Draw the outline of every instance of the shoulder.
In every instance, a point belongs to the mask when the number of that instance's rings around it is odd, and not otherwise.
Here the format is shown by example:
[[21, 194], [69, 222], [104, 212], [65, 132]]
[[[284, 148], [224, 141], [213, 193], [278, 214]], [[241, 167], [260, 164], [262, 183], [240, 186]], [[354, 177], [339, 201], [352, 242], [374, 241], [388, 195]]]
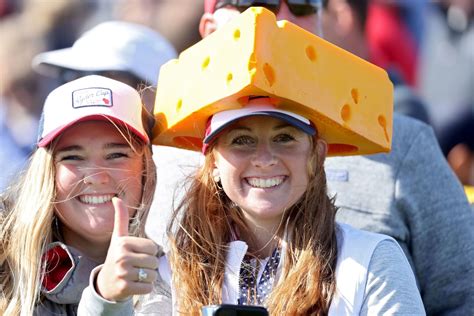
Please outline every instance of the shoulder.
[[[374, 271], [380, 270], [384, 270], [386, 265], [395, 266], [403, 266], [411, 269], [408, 264], [408, 262], [402, 250], [396, 241], [392, 238], [388, 238], [383, 240], [376, 245], [372, 254], [368, 268], [369, 273], [374, 274]], [[393, 270], [399, 270], [397, 268]]]
[[349, 250], [354, 248], [360, 246], [369, 250], [369, 251], [373, 251], [378, 243], [379, 243], [383, 240], [393, 240], [391, 237], [386, 235], [367, 231], [355, 228], [349, 225], [337, 222], [337, 236], [338, 244], [345, 250]]
[[408, 262], [402, 251], [396, 242], [392, 240], [384, 240], [378, 244], [374, 251], [368, 267], [368, 275], [366, 284], [362, 309], [360, 314], [385, 314], [424, 315], [425, 313], [420, 293], [417, 287], [416, 280]]
[[[366, 274], [374, 252], [378, 245], [385, 240], [396, 242], [390, 237], [386, 235], [360, 230], [352, 227], [346, 224], [338, 223], [336, 237], [337, 235], [338, 252], [336, 270], [336, 277], [338, 280], [362, 280], [366, 278]], [[342, 281], [341, 285], [346, 284], [352, 287], [351, 281]], [[359, 277], [355, 275], [359, 273]]]
[[419, 120], [403, 115], [394, 112], [393, 121], [393, 126], [392, 149], [390, 155], [396, 155], [399, 153], [403, 155], [412, 148], [415, 143], [425, 146], [433, 146], [437, 147], [438, 143], [433, 130], [431, 126]]
[[[406, 258], [397, 242], [392, 238], [385, 235], [359, 230], [343, 224], [338, 224], [338, 260], [336, 268], [336, 280], [337, 292], [331, 306], [333, 311], [354, 313], [369, 314], [382, 314], [388, 311], [405, 311], [405, 308], [412, 308], [411, 311], [416, 311], [416, 316], [424, 313], [420, 295], [416, 286], [415, 278]], [[393, 295], [394, 291], [398, 294]]]
[[393, 113], [393, 123], [394, 131], [398, 131], [402, 132], [397, 134], [403, 135], [410, 132], [417, 131], [431, 131], [432, 127], [429, 125], [419, 120], [402, 114], [397, 113]]
[[[361, 169], [371, 168], [380, 163], [396, 169], [404, 160], [407, 155], [412, 154], [424, 155], [424, 150], [428, 149], [428, 151], [439, 150], [439, 146], [433, 130], [430, 126], [420, 121], [394, 112], [392, 131], [393, 129], [391, 151], [388, 153], [382, 153], [373, 155], [363, 156], [330, 157], [325, 161], [326, 170], [331, 178], [333, 175], [331, 170], [335, 168], [345, 168], [358, 170]], [[423, 150], [419, 150], [422, 146]]]
[[337, 289], [331, 304], [331, 311], [335, 314], [354, 314], [359, 312], [362, 306], [364, 298], [364, 290], [366, 285], [368, 274], [368, 268], [375, 250], [378, 244], [385, 240], [391, 240], [390, 237], [380, 234], [359, 230], [345, 224], [338, 223], [336, 230], [338, 252], [335, 275], [336, 277], [336, 285]]
[[53, 242], [47, 248], [43, 258], [46, 263], [47, 271], [43, 279], [42, 289], [42, 293], [48, 299], [61, 304], [69, 304], [78, 302], [82, 291], [87, 287], [90, 273], [99, 264], [84, 256], [76, 249], [60, 242]]

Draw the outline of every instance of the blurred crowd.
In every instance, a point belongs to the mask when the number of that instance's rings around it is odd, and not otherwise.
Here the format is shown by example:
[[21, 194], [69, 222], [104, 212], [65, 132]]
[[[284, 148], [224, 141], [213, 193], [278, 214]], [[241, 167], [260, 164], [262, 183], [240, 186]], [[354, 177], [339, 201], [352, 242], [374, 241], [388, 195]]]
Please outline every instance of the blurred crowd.
[[[171, 44], [177, 53], [182, 51], [199, 40], [198, 25], [203, 12], [203, 0], [0, 0], [0, 133], [0, 162], [2, 169], [0, 176], [0, 190], [4, 189], [12, 178], [24, 165], [36, 141], [38, 122], [45, 96], [54, 88], [69, 79], [67, 71], [53, 74], [43, 67], [44, 60], [37, 60], [42, 53], [71, 47], [80, 36], [100, 23], [112, 20], [124, 21], [142, 25], [156, 31]], [[368, 39], [368, 59], [388, 71], [393, 82], [413, 91], [417, 101], [406, 107], [401, 106], [395, 110], [417, 118], [431, 125], [435, 131], [443, 153], [474, 204], [472, 189], [474, 185], [474, 0], [372, 0], [366, 18], [366, 32]], [[146, 101], [150, 110], [153, 101]], [[109, 39], [106, 34], [103, 39], [106, 43]], [[404, 89], [396, 92], [403, 95]]]

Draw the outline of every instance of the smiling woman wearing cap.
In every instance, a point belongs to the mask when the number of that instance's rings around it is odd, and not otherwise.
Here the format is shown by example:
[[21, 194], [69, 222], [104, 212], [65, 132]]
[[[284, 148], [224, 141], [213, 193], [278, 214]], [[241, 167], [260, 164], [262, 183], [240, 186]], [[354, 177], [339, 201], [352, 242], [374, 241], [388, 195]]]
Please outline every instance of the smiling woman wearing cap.
[[[0, 247], [2, 251], [0, 263], [2, 294], [0, 298], [0, 311], [2, 315], [43, 315], [59, 314], [64, 315], [75, 315], [82, 291], [87, 285], [92, 269], [107, 260], [114, 260], [125, 253], [127, 257], [139, 263], [125, 268], [124, 279], [141, 294], [151, 290], [151, 283], [156, 277], [156, 244], [145, 238], [128, 239], [128, 235], [144, 237], [144, 222], [148, 214], [156, 183], [155, 168], [152, 158], [148, 132], [150, 128], [143, 123], [142, 104], [138, 92], [126, 84], [100, 76], [87, 76], [61, 86], [50, 93], [45, 102], [38, 138], [38, 149], [33, 153], [29, 166], [16, 185], [11, 187], [2, 200]], [[114, 244], [119, 243], [128, 250], [108, 250], [111, 239]], [[140, 254], [135, 252], [138, 246]]]

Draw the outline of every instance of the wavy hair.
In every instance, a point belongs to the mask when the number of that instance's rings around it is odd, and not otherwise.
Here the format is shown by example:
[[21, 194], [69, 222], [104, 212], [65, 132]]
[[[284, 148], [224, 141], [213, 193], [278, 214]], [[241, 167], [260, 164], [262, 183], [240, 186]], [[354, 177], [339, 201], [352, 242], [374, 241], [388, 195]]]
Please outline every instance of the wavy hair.
[[[224, 275], [229, 242], [232, 241], [232, 231], [236, 230], [248, 238], [252, 238], [252, 234], [244, 219], [242, 212], [226, 195], [220, 186], [212, 178], [213, 162], [212, 154], [207, 153], [204, 164], [193, 179], [185, 199], [174, 212], [167, 230], [170, 237], [170, 264], [173, 268], [172, 282], [179, 290], [177, 301], [180, 313], [199, 315], [201, 306], [208, 305], [221, 304]], [[266, 302], [266, 306], [272, 315], [327, 315], [335, 289], [335, 270], [337, 255], [337, 247], [335, 221], [336, 208], [333, 200], [328, 197], [325, 174], [323, 166], [325, 157], [318, 157], [317, 140], [312, 138], [312, 153], [307, 166], [309, 177], [308, 187], [299, 201], [285, 211], [279, 235], [283, 237], [287, 245], [284, 264], [278, 284], [273, 289]]]
[[[47, 148], [39, 148], [35, 151], [30, 159], [29, 165], [19, 181], [10, 187], [1, 198], [0, 231], [0, 315], [32, 315], [36, 304], [41, 300], [41, 285], [45, 267], [42, 263], [42, 257], [47, 245], [60, 235], [59, 229], [55, 223], [54, 207], [56, 195], [54, 158], [56, 140]], [[142, 197], [135, 216], [130, 224], [130, 233], [136, 236], [145, 236], [144, 224], [149, 212], [156, 184], [156, 169], [152, 157], [151, 146], [145, 145], [127, 130], [122, 127], [116, 125], [123, 137], [130, 143], [132, 148], [143, 156]]]

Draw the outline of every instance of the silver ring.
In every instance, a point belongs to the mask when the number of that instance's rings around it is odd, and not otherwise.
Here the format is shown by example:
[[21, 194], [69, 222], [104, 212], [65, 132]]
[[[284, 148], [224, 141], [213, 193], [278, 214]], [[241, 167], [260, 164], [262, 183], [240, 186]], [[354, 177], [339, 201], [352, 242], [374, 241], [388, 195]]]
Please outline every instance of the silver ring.
[[138, 271], [138, 282], [143, 282], [147, 279], [148, 275], [143, 268], [139, 268]]

